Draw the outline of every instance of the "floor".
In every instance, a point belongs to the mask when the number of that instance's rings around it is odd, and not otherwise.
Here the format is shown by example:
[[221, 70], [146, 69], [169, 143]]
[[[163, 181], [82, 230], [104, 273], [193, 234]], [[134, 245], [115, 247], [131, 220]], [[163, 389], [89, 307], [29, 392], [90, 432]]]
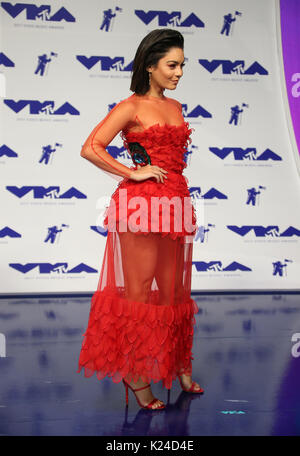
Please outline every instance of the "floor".
[[203, 395], [193, 395], [182, 392], [177, 380], [169, 393], [158, 383], [152, 386], [153, 393], [168, 404], [164, 411], [149, 412], [140, 408], [129, 390], [129, 409], [125, 408], [125, 394], [123, 384], [115, 384], [108, 378], [99, 381], [96, 376], [85, 378], [82, 372], [76, 374], [78, 357], [90, 307], [90, 295], [82, 296], [54, 297], [48, 296], [0, 297], [0, 435], [17, 436], [135, 436], [139, 435], [156, 436], [300, 436], [300, 294], [294, 293], [208, 294], [192, 294], [199, 308], [196, 318], [193, 352], [193, 378], [198, 381], [205, 391]]

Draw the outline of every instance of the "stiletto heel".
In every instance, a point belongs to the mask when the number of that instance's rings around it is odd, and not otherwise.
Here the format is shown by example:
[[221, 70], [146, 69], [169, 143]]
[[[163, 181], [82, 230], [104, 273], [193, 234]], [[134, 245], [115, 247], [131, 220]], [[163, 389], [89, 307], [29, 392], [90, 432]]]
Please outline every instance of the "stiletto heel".
[[181, 387], [183, 391], [190, 393], [195, 393], [197, 394], [205, 392], [203, 391], [205, 390], [200, 387], [200, 389], [195, 389], [196, 383], [195, 381], [192, 381], [191, 387], [189, 388], [184, 387], [182, 380], [180, 376], [178, 376]]
[[153, 407], [154, 403], [158, 401], [158, 400], [159, 399], [155, 398], [148, 404], [144, 406], [145, 405], [142, 405], [138, 398], [136, 394], [136, 391], [139, 391], [147, 388], [150, 387], [150, 384], [148, 384], [140, 388], [133, 389], [123, 378], [122, 381], [125, 387], [126, 397], [126, 404], [128, 407], [128, 388], [130, 388], [133, 392], [140, 407], [145, 409], [156, 410], [164, 409], [165, 408], [165, 404], [162, 404], [157, 407]]
[[125, 382], [124, 385], [125, 383], [126, 393], [126, 404], [128, 407], [128, 386]]

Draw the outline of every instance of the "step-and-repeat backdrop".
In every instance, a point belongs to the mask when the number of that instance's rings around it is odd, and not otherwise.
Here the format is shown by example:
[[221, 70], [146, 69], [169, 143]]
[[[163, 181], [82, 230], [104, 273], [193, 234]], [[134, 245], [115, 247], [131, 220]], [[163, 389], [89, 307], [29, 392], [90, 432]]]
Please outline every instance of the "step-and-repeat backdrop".
[[[1, 29], [0, 70], [1, 106], [0, 171], [1, 175], [0, 192], [1, 211], [0, 218], [1, 293], [46, 292], [93, 292], [97, 286], [107, 235], [103, 227], [103, 201], [108, 201], [120, 178], [113, 178], [80, 156], [81, 147], [89, 134], [115, 104], [133, 94], [129, 89], [133, 57], [140, 41], [150, 30], [167, 27], [177, 29], [184, 35], [186, 65], [178, 89], [164, 93], [182, 102], [184, 117], [193, 128], [192, 141], [185, 157], [188, 166], [184, 171], [197, 212], [199, 229], [194, 240], [192, 290], [284, 290], [299, 289], [300, 255], [300, 183], [296, 151], [282, 63], [279, 1], [273, 0], [215, 0], [157, 1], [135, 0], [129, 1], [66, 0], [46, 2], [0, 2]], [[107, 148], [114, 158], [129, 166], [133, 165], [118, 134]]]

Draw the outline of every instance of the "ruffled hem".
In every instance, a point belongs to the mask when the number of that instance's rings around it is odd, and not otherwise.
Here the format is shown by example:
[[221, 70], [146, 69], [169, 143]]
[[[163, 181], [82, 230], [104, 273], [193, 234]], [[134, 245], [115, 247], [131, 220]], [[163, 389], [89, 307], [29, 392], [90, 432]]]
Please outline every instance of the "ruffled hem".
[[198, 308], [194, 300], [187, 296], [180, 301], [176, 298], [173, 305], [158, 305], [159, 300], [158, 291], [152, 291], [148, 303], [129, 300], [124, 297], [124, 292], [121, 288], [117, 294], [115, 289], [104, 288], [104, 290], [95, 292], [92, 298], [88, 326], [85, 332], [79, 359], [77, 374], [83, 369], [85, 377], [91, 377], [95, 372], [99, 381], [106, 376], [111, 377], [114, 383], [119, 383], [124, 377], [129, 382], [137, 382], [139, 376], [145, 383], [162, 381], [164, 387], [170, 389], [177, 376], [182, 374], [191, 375], [192, 371], [192, 348], [195, 319], [194, 314], [198, 312]]

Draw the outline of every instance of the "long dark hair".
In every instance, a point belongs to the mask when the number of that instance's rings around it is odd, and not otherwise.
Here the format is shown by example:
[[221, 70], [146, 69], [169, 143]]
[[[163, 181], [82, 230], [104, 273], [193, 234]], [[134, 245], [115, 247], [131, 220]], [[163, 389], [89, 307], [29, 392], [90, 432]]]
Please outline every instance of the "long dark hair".
[[143, 95], [149, 90], [149, 76], [146, 68], [150, 66], [156, 66], [157, 62], [170, 50], [168, 49], [175, 47], [183, 49], [184, 47], [184, 39], [182, 34], [178, 31], [173, 29], [164, 28], [162, 29], [155, 29], [145, 36], [139, 45], [136, 52], [133, 63], [132, 76], [131, 81], [130, 90], [138, 94]]

